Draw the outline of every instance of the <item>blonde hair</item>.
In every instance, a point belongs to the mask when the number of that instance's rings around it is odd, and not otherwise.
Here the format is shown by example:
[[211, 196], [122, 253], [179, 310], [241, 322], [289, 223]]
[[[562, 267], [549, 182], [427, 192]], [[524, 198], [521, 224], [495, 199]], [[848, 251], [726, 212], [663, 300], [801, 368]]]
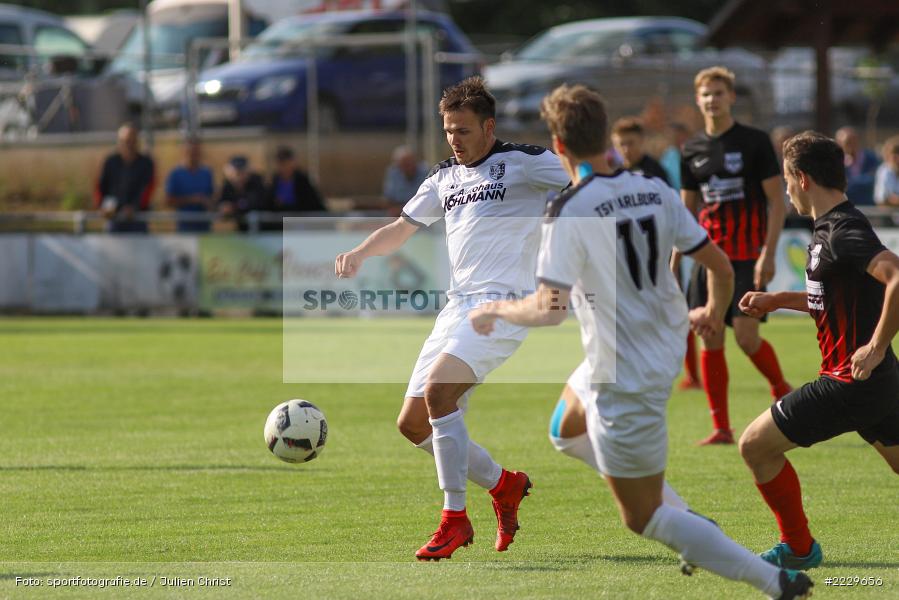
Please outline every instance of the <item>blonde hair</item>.
[[884, 143], [883, 148], [883, 153], [885, 160], [887, 157], [887, 155], [894, 153], [899, 153], [899, 135], [888, 138]]
[[552, 135], [559, 139], [575, 158], [584, 158], [600, 154], [605, 151], [608, 125], [608, 120], [604, 102], [598, 93], [580, 84], [574, 85], [562, 84], [544, 98], [541, 104], [541, 117], [546, 123]]
[[709, 82], [718, 81], [724, 83], [728, 90], [732, 92], [734, 91], [736, 77], [734, 73], [725, 67], [721, 66], [714, 66], [702, 70], [695, 76], [694, 83], [694, 88], [698, 91], [701, 86]]

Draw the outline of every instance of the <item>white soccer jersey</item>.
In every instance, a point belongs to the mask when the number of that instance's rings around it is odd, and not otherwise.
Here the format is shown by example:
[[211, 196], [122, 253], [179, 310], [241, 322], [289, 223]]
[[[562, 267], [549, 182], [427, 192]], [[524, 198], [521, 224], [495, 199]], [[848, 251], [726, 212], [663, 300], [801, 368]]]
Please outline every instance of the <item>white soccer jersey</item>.
[[[612, 391], [634, 393], [670, 388], [681, 367], [688, 328], [686, 303], [668, 264], [672, 246], [687, 255], [700, 249], [709, 241], [705, 231], [683, 205], [677, 193], [658, 179], [622, 171], [610, 176], [594, 174], [562, 194], [550, 204], [544, 226], [537, 271], [538, 280], [555, 288], [572, 288], [572, 305], [580, 324], [584, 351], [591, 370], [591, 380]], [[603, 300], [613, 285], [615, 290], [615, 313]], [[615, 371], [610, 370], [609, 359], [615, 359]]]
[[451, 270], [450, 288], [447, 293], [450, 298], [481, 294], [521, 294], [535, 289], [534, 275], [540, 236], [540, 225], [549, 193], [559, 192], [570, 180], [553, 153], [539, 146], [514, 144], [497, 141], [486, 156], [472, 165], [459, 165], [454, 157], [436, 165], [403, 210], [404, 219], [419, 226], [429, 226], [443, 218], [446, 223], [446, 234]]

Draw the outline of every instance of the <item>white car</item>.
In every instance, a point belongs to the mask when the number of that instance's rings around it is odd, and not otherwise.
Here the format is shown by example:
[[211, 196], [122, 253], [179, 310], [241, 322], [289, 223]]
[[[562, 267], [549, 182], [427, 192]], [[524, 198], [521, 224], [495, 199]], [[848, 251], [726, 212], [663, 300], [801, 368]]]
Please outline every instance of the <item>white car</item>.
[[671, 114], [676, 114], [681, 107], [694, 107], [693, 78], [700, 69], [715, 65], [724, 65], [736, 73], [738, 102], [735, 109], [741, 118], [752, 120], [767, 117], [771, 107], [771, 89], [763, 58], [741, 49], [716, 50], [703, 45], [707, 27], [695, 21], [673, 17], [635, 17], [584, 20], [556, 26], [543, 32], [501, 62], [485, 67], [485, 77], [498, 102], [497, 112], [504, 128], [529, 129], [539, 127], [539, 106], [543, 97], [560, 83], [583, 83], [599, 91], [607, 101], [611, 115], [617, 117], [641, 113], [651, 99], [661, 103]]

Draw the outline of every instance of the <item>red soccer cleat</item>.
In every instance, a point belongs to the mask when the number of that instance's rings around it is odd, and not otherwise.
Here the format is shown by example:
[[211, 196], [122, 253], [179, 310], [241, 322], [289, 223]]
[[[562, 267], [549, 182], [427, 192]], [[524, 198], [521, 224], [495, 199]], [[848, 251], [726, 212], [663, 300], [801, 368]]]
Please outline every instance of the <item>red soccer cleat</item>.
[[704, 439], [696, 443], [700, 446], [711, 445], [732, 445], [735, 443], [732, 430], [721, 430], [719, 429], [714, 431], [711, 435]]
[[685, 376], [678, 384], [678, 389], [682, 391], [691, 390], [703, 390], [702, 385], [700, 381], [689, 376]]
[[427, 543], [416, 552], [416, 558], [421, 561], [431, 560], [438, 561], [444, 558], [449, 559], [454, 551], [461, 546], [466, 547], [473, 543], [473, 529], [465, 511], [455, 511], [443, 510], [441, 521], [438, 529]]
[[512, 542], [519, 527], [517, 516], [519, 506], [524, 497], [529, 495], [529, 490], [532, 485], [527, 475], [522, 472], [510, 472], [503, 469], [499, 482], [490, 492], [493, 499], [493, 506], [497, 519], [497, 526], [496, 551], [504, 552]]

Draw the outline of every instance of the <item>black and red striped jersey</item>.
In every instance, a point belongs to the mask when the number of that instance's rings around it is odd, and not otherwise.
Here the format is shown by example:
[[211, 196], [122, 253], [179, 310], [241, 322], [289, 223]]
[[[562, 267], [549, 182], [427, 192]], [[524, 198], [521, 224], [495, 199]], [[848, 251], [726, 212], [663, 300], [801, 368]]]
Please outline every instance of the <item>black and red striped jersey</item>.
[[736, 123], [720, 136], [712, 137], [703, 131], [687, 141], [682, 155], [681, 170], [682, 189], [699, 192], [701, 203], [698, 215], [699, 222], [707, 231], [712, 241], [719, 245], [731, 260], [753, 260], [759, 257], [766, 238], [768, 205], [761, 182], [780, 173], [780, 167], [768, 135], [761, 130]]
[[[867, 273], [868, 265], [875, 256], [886, 249], [877, 236], [867, 218], [847, 200], [815, 220], [813, 237], [808, 249], [806, 269], [806, 282], [809, 312], [816, 322], [822, 361], [820, 374], [845, 382], [851, 382], [851, 357], [856, 350], [870, 341], [880, 317], [884, 300], [885, 286]], [[896, 359], [890, 348], [885, 359], [874, 372], [895, 367]]]

